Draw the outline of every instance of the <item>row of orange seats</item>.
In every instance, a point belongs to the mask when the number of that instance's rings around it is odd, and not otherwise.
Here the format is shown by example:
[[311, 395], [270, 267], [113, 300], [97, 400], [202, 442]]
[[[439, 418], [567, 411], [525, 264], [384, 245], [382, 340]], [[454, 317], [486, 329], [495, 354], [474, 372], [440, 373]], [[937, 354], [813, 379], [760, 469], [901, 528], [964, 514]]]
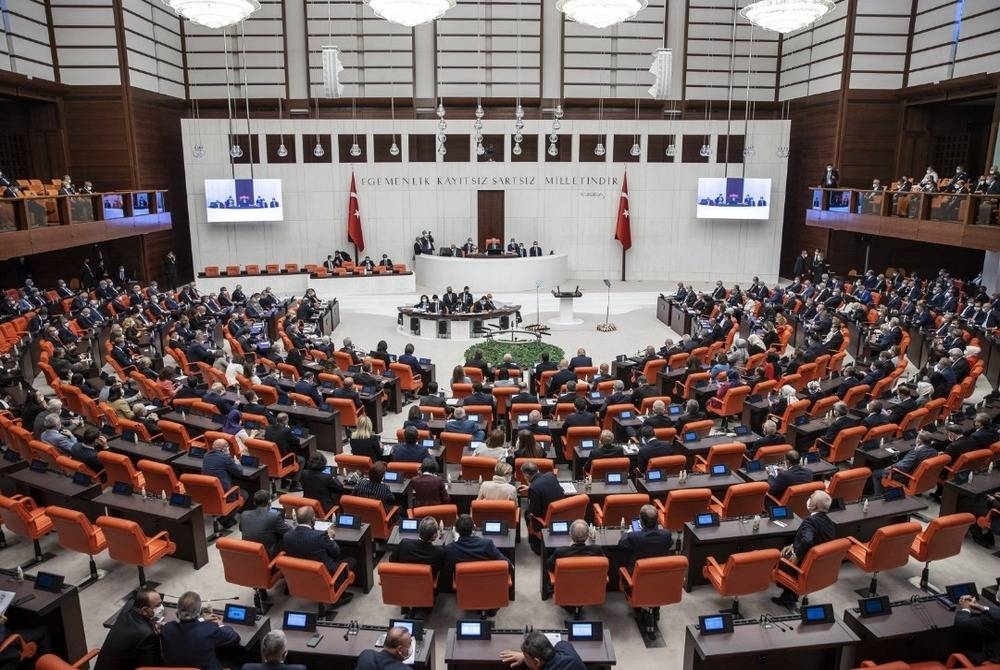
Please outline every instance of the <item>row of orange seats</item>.
[[[348, 260], [342, 267], [335, 268], [331, 274], [323, 265], [307, 264], [300, 267], [297, 263], [273, 264], [265, 264], [262, 271], [262, 266], [258, 264], [249, 264], [242, 267], [238, 265], [218, 266], [205, 266], [203, 273], [205, 277], [236, 277], [243, 276], [292, 274], [304, 272], [320, 277], [324, 277], [332, 275], [337, 276], [358, 275], [365, 274], [365, 268]], [[377, 266], [372, 274], [404, 274], [410, 272], [406, 264], [394, 264], [391, 270], [381, 266]]]

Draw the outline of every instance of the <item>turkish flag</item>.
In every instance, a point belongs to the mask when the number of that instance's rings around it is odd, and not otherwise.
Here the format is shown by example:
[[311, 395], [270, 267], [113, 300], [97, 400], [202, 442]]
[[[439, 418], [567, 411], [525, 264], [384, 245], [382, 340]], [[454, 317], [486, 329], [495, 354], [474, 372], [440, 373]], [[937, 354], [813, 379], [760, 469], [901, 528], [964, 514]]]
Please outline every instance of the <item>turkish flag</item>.
[[347, 233], [349, 241], [354, 244], [358, 251], [364, 251], [365, 247], [360, 211], [360, 205], [355, 182], [355, 177], [352, 171], [349, 196], [348, 213], [348, 231]]
[[618, 240], [621, 244], [624, 251], [630, 250], [632, 244], [630, 222], [629, 198], [626, 174], [623, 178], [623, 182], [616, 223], [614, 239]]

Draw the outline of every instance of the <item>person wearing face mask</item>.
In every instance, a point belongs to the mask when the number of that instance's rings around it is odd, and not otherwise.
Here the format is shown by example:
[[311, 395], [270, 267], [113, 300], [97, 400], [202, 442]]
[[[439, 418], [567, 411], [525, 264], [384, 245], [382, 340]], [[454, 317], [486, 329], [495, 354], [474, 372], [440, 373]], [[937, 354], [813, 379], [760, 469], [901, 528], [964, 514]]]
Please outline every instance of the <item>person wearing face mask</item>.
[[[781, 551], [781, 556], [795, 564], [800, 564], [807, 554], [814, 546], [835, 539], [836, 527], [827, 514], [833, 499], [823, 490], [813, 492], [807, 501], [806, 505], [809, 516], [803, 520], [793, 539], [792, 544], [785, 546]], [[798, 600], [798, 596], [792, 591], [783, 587], [781, 595], [770, 598], [774, 603], [788, 607], [793, 607]], [[779, 569], [785, 569], [784, 564], [780, 564]]]
[[409, 657], [413, 640], [409, 631], [402, 627], [393, 627], [387, 631], [385, 640], [381, 650], [366, 649], [359, 655], [355, 670], [409, 670], [410, 667], [402, 662]]
[[122, 609], [101, 646], [101, 650], [96, 660], [95, 670], [133, 670], [138, 667], [163, 666], [160, 648], [159, 635], [164, 618], [164, 609], [161, 596], [156, 590], [149, 588], [141, 588], [135, 592], [134, 598]]

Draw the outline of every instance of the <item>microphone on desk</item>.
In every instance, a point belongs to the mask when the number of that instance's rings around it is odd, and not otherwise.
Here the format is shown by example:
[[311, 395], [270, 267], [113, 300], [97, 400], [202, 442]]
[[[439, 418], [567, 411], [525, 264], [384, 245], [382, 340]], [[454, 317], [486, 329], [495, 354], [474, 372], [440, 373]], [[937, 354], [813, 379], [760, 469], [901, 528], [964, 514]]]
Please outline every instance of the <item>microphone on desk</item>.
[[787, 632], [791, 630], [791, 627], [778, 621], [772, 616], [766, 613], [763, 615], [776, 627], [783, 632]]

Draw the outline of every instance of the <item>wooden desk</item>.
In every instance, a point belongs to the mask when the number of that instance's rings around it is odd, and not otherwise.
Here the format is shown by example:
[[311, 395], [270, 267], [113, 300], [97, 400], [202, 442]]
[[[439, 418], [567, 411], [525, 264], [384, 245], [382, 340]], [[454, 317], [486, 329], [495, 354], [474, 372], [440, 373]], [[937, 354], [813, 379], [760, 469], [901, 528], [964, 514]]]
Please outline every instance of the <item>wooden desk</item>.
[[[837, 467], [828, 461], [821, 459], [819, 461], [804, 463], [803, 466], [811, 472], [813, 481], [824, 480], [829, 478], [838, 471]], [[756, 472], [747, 472], [742, 469], [735, 472], [737, 475], [747, 482], [760, 482], [769, 480], [769, 475], [766, 468]]]
[[0, 590], [16, 592], [14, 603], [30, 594], [34, 597], [19, 604], [12, 604], [5, 613], [8, 619], [7, 628], [14, 630], [23, 627], [32, 627], [44, 625], [48, 630], [53, 647], [52, 652], [65, 659], [76, 659], [81, 657], [88, 651], [78, 589], [72, 585], [65, 586], [58, 594], [34, 589], [34, 582], [28, 579], [18, 582], [12, 576], [0, 576]]
[[751, 670], [789, 668], [809, 668], [835, 670], [851, 667], [853, 656], [852, 650], [859, 638], [841, 622], [804, 626], [797, 620], [786, 620], [782, 617], [778, 620], [792, 630], [782, 630], [776, 627], [765, 629], [756, 622], [735, 626], [733, 633], [701, 636], [694, 625], [686, 626], [684, 650], [684, 670]]
[[888, 615], [862, 618], [852, 609], [845, 610], [843, 618], [844, 624], [860, 638], [857, 653], [857, 660], [872, 660], [878, 663], [900, 660], [910, 662], [934, 660], [944, 662], [950, 653], [959, 649], [959, 639], [954, 627], [954, 613], [934, 599], [920, 598], [921, 602], [892, 603], [892, 612]]
[[703, 437], [695, 442], [687, 443], [683, 441], [683, 433], [674, 438], [674, 447], [675, 453], [686, 456], [689, 472], [693, 467], [696, 456], [707, 457], [712, 446], [738, 442], [745, 444], [753, 443], [762, 437], [752, 432], [747, 435], [741, 436], [736, 436], [720, 433]]
[[985, 508], [985, 495], [997, 492], [1000, 488], [1000, 470], [995, 469], [992, 473], [982, 472], [975, 473], [972, 483], [958, 484], [953, 481], [944, 482], [939, 515], [941, 516], [958, 512], [973, 512], [980, 516]]
[[862, 512], [863, 502], [848, 504], [843, 511], [829, 512], [828, 516], [836, 526], [835, 536], [841, 538], [852, 536], [859, 541], [866, 542], [872, 537], [877, 529], [886, 525], [909, 521], [911, 514], [927, 509], [928, 505], [919, 498], [907, 497], [901, 500], [889, 501], [882, 499], [870, 500], [868, 514]]
[[[335, 540], [346, 556], [353, 557], [358, 565], [355, 574], [355, 585], [363, 589], [364, 593], [369, 593], [374, 585], [374, 577], [373, 538], [369, 524], [362, 524], [359, 529], [337, 527]], [[329, 527], [330, 523], [326, 521], [317, 520], [314, 527], [318, 530], [325, 530]]]
[[[623, 531], [617, 527], [598, 528], [596, 540], [591, 543], [601, 547], [609, 561], [608, 574], [608, 581], [605, 589], [610, 592], [619, 590], [619, 567], [627, 567], [629, 557], [627, 553], [619, 549], [618, 544], [621, 538], [627, 531]], [[550, 582], [546, 565], [551, 552], [560, 547], [570, 546], [573, 542], [569, 534], [552, 535], [547, 528], [542, 534], [542, 539], [540, 559], [539, 589], [540, 597], [544, 600], [551, 598], [550, 589]]]
[[100, 515], [91, 501], [103, 491], [100, 483], [81, 486], [74, 483], [72, 479], [56, 472], [36, 472], [27, 468], [8, 474], [9, 478], [13, 481], [18, 493], [31, 497], [40, 508], [52, 505], [70, 508], [84, 513], [92, 522]]
[[[885, 442], [882, 446], [867, 450], [859, 448], [854, 452], [853, 467], [867, 467], [873, 471], [890, 467], [906, 453], [915, 447], [915, 439], [894, 439]], [[866, 485], [866, 491], [872, 490], [870, 485]], [[888, 451], [894, 449], [895, 453]]]
[[[523, 631], [510, 631], [494, 630], [490, 640], [457, 640], [454, 628], [448, 630], [444, 657], [447, 670], [506, 670], [510, 667], [500, 661], [500, 652], [507, 649], [518, 650], [524, 637]], [[603, 640], [591, 642], [572, 642], [573, 646], [587, 668], [593, 670], [609, 668], [617, 663], [610, 632], [605, 627]], [[562, 637], [566, 640], [564, 631]]]
[[204, 515], [201, 506], [195, 502], [188, 508], [170, 505], [165, 501], [153, 498], [144, 498], [140, 495], [127, 495], [115, 494], [109, 490], [93, 500], [94, 505], [106, 507], [108, 515], [133, 521], [139, 524], [147, 535], [151, 536], [166, 530], [177, 547], [173, 557], [191, 562], [196, 570], [208, 563], [208, 554]]
[[339, 411], [333, 410], [300, 406], [274, 404], [267, 406], [269, 410], [276, 414], [282, 412], [288, 414], [293, 424], [304, 425], [310, 433], [316, 436], [316, 448], [322, 451], [333, 453], [341, 453], [344, 442], [344, 432]]
[[786, 435], [788, 443], [792, 445], [796, 450], [802, 453], [812, 446], [816, 439], [823, 436], [831, 424], [831, 420], [824, 417], [808, 421], [806, 423], [799, 425], [792, 424], [788, 426]]
[[726, 489], [733, 485], [746, 482], [737, 472], [731, 472], [729, 474], [713, 476], [701, 473], [689, 473], [685, 482], [681, 483], [677, 475], [670, 476], [658, 481], [649, 482], [644, 477], [635, 479], [636, 490], [649, 494], [653, 498], [665, 499], [670, 491], [701, 488], [709, 488], [716, 497], [724, 495]]
[[[251, 467], [238, 464], [242, 472], [240, 476], [232, 476], [232, 483], [241, 487], [251, 495], [259, 490], [270, 491], [270, 481], [266, 466], [260, 465]], [[178, 474], [191, 473], [198, 474], [202, 473], [203, 458], [196, 458], [186, 453], [181, 453], [174, 459], [170, 463]]]
[[662, 294], [659, 294], [657, 301], [657, 318], [660, 322], [669, 327], [670, 321], [669, 317], [672, 305], [671, 301]]
[[135, 442], [117, 438], [108, 441], [108, 449], [113, 452], [128, 456], [135, 465], [141, 458], [161, 463], [170, 463], [183, 454], [179, 452], [172, 452], [164, 450], [161, 444], [140, 441]]
[[765, 517], [761, 519], [759, 532], [753, 533], [751, 518], [744, 522], [736, 519], [721, 521], [718, 527], [696, 528], [693, 523], [686, 523], [683, 532], [682, 552], [689, 560], [685, 590], [690, 592], [692, 587], [709, 583], [702, 573], [707, 557], [712, 556], [721, 563], [725, 562], [731, 554], [762, 549], [779, 549], [790, 544], [801, 523], [799, 518], [793, 516], [783, 528]]
[[633, 375], [636, 370], [638, 363], [629, 357], [621, 361], [616, 359], [611, 361], [610, 368], [610, 375], [624, 383], [626, 389], [633, 387]]
[[593, 481], [590, 490], [586, 490], [584, 481], [573, 481], [572, 483], [575, 488], [575, 492], [568, 492], [564, 495], [570, 496], [585, 493], [589, 498], [591, 504], [588, 504], [586, 511], [585, 519], [588, 523], [593, 522], [593, 505], [602, 506], [609, 495], [630, 494], [637, 492], [635, 485], [630, 479], [626, 479], [622, 484], [609, 485], [602, 481]]
[[212, 431], [221, 432], [223, 423], [212, 418], [188, 412], [170, 411], [160, 415], [161, 419], [181, 424], [185, 426], [192, 437], [200, 435], [207, 431]]
[[[317, 647], [308, 647], [307, 643], [313, 633], [294, 631], [285, 631], [288, 656], [286, 663], [303, 664], [310, 670], [354, 670], [359, 655], [366, 649], [375, 649], [375, 642], [387, 628], [366, 625], [355, 635], [344, 636], [347, 632], [347, 624], [333, 623], [325, 623], [317, 626], [317, 631], [322, 637]], [[414, 641], [416, 648], [414, 662], [412, 666], [415, 670], [434, 670], [435, 660], [435, 639], [433, 630], [424, 629], [424, 639], [418, 642]], [[275, 617], [276, 628], [281, 626], [283, 613]]]

